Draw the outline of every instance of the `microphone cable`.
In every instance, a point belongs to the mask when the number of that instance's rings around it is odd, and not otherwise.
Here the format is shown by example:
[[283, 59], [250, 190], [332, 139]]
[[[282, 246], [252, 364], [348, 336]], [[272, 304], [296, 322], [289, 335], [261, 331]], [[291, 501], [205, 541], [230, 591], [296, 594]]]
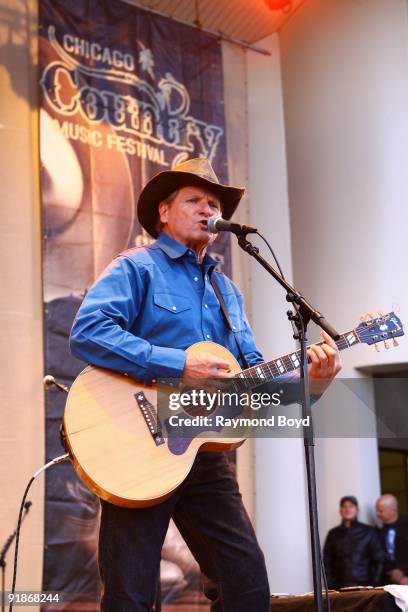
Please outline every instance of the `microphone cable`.
[[270, 244], [266, 238], [258, 231], [256, 231], [256, 235], [258, 235], [266, 244], [270, 251], [278, 269], [280, 274], [284, 280], [286, 280], [278, 260]]
[[30, 488], [37, 476], [48, 468], [69, 458], [69, 454], [66, 453], [55, 458], [37, 470], [31, 478], [24, 492], [20, 507], [16, 531], [16, 539], [14, 559], [14, 563], [12, 587], [10, 594], [10, 599], [9, 612], [12, 612], [13, 606], [13, 601], [15, 592], [17, 573], [18, 552], [20, 532], [22, 518], [27, 496]]
[[[278, 260], [270, 244], [266, 238], [259, 232], [257, 230], [256, 235], [257, 235], [265, 242], [270, 251], [278, 269], [281, 276], [285, 281], [286, 279], [283, 272]], [[303, 325], [302, 323], [302, 319], [300, 316], [297, 304], [294, 302], [292, 302], [292, 306], [298, 315], [302, 325], [302, 333], [304, 333]]]
[[[324, 562], [322, 554], [320, 555], [321, 567], [321, 571], [323, 579], [325, 590], [326, 599], [327, 611], [331, 612], [331, 605], [329, 591], [326, 572], [325, 569]], [[319, 542], [319, 548], [320, 546], [320, 540]]]

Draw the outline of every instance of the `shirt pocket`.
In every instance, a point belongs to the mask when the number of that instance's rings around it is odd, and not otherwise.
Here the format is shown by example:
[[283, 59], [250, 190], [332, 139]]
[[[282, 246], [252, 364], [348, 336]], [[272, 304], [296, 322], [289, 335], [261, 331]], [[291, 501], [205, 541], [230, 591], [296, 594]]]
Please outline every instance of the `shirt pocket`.
[[191, 299], [185, 296], [181, 296], [167, 293], [154, 293], [153, 298], [154, 304], [160, 308], [173, 315], [177, 315], [188, 310], [191, 310], [192, 306], [191, 303]]

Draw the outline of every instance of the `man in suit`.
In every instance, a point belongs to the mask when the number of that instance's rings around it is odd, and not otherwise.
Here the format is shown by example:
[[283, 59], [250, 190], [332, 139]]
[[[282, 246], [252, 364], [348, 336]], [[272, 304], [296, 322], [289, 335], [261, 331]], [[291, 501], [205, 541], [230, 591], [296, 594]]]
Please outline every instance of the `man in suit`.
[[385, 494], [380, 496], [376, 503], [376, 511], [378, 519], [382, 522], [382, 527], [378, 530], [380, 537], [386, 556], [384, 582], [404, 585], [408, 585], [408, 516], [399, 513], [398, 502], [395, 496], [391, 494]]

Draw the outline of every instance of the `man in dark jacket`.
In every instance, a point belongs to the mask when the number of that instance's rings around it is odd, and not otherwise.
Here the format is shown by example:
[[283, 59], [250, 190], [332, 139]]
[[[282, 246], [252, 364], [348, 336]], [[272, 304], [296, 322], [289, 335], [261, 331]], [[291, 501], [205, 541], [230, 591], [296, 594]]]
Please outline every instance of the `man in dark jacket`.
[[385, 553], [385, 567], [384, 582], [404, 585], [408, 585], [408, 516], [399, 514], [398, 502], [395, 496], [390, 494], [384, 494], [376, 501], [376, 510], [377, 516], [382, 523], [382, 527], [379, 531], [380, 537]]
[[374, 527], [362, 523], [357, 520], [358, 512], [358, 500], [353, 496], [346, 496], [340, 499], [340, 513], [343, 523], [329, 531], [324, 547], [324, 561], [329, 589], [339, 589], [344, 587], [376, 585], [381, 582], [384, 560], [384, 553], [377, 533]]

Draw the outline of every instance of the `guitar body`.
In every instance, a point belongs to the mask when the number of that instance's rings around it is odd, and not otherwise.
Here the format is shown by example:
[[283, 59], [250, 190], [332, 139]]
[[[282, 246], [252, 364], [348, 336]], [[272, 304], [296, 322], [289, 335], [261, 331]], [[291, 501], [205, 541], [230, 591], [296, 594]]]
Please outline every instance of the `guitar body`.
[[[126, 507], [144, 507], [157, 504], [169, 497], [188, 475], [198, 451], [203, 450], [230, 450], [239, 446], [245, 440], [234, 438], [209, 437], [208, 431], [203, 438], [195, 437], [182, 454], [175, 454], [170, 450], [166, 438], [160, 446], [155, 443], [145, 418], [135, 399], [141, 391], [153, 407], [157, 408], [157, 386], [140, 383], [130, 377], [97, 367], [89, 366], [78, 375], [70, 390], [63, 419], [62, 434], [67, 451], [78, 474], [88, 488], [104, 500], [116, 505]], [[188, 356], [209, 353], [228, 362], [233, 373], [240, 373], [240, 366], [231, 353], [220, 345], [210, 342], [199, 342], [187, 349]]]
[[[199, 451], [212, 450], [230, 450], [241, 445], [245, 438], [223, 438], [223, 431], [214, 429], [198, 430], [195, 437], [179, 435], [165, 438], [156, 420], [157, 414], [158, 388], [154, 385], [143, 384], [124, 375], [100, 368], [89, 366], [77, 377], [69, 393], [62, 425], [62, 436], [66, 449], [79, 476], [88, 487], [101, 498], [116, 505], [126, 507], [142, 507], [154, 505], [166, 499], [181, 484], [188, 474]], [[191, 356], [210, 354], [229, 363], [231, 372], [248, 382], [261, 380], [268, 382], [298, 368], [300, 363], [300, 350], [296, 351], [263, 364], [259, 364], [242, 371], [234, 356], [225, 348], [215, 343], [204, 341], [192, 345], [186, 352]], [[398, 345], [397, 338], [404, 335], [401, 320], [392, 312], [363, 322], [338, 338], [335, 343], [340, 351], [363, 342], [370, 345], [383, 342], [388, 349], [387, 339]]]

